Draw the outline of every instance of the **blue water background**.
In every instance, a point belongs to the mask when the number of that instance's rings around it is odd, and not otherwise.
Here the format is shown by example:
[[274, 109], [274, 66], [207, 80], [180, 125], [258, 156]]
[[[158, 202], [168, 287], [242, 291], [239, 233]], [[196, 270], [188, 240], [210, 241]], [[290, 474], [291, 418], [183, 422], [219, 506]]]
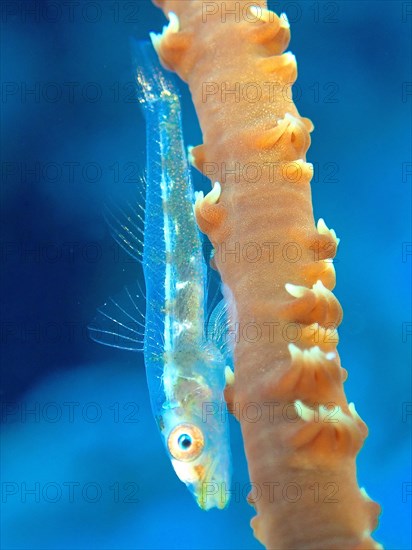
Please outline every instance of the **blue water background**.
[[[260, 549], [248, 525], [254, 511], [245, 502], [248, 478], [239, 429], [233, 421], [234, 494], [228, 510], [203, 513], [172, 471], [151, 416], [141, 355], [101, 347], [88, 339], [85, 329], [97, 306], [141, 275], [140, 270], [114, 245], [101, 214], [109, 196], [121, 197], [133, 192], [145, 163], [145, 127], [134, 98], [128, 37], [146, 38], [150, 30], [160, 31], [166, 19], [150, 2], [3, 2], [1, 43], [2, 109], [2, 392], [3, 405], [1, 547], [5, 549]], [[384, 508], [376, 538], [389, 550], [411, 549], [411, 415], [410, 324], [411, 318], [410, 191], [411, 103], [410, 86], [410, 2], [273, 2], [271, 8], [288, 13], [292, 27], [291, 49], [298, 59], [299, 76], [294, 95], [301, 114], [312, 119], [316, 127], [308, 157], [318, 173], [312, 184], [315, 215], [337, 230], [341, 243], [336, 264], [338, 280], [336, 293], [345, 309], [339, 348], [343, 365], [350, 373], [345, 389], [371, 431], [358, 460], [359, 482]], [[186, 143], [197, 145], [202, 140], [189, 95], [182, 84]], [[196, 188], [207, 188], [203, 178], [195, 176]]]

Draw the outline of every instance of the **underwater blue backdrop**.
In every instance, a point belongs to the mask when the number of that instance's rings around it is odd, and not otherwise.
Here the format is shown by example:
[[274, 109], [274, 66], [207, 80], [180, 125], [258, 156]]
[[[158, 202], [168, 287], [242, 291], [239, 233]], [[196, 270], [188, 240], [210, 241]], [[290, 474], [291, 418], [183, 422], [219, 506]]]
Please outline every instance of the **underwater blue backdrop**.
[[[8, 549], [259, 549], [248, 523], [254, 512], [246, 503], [247, 472], [238, 425], [231, 423], [234, 476], [232, 503], [226, 511], [202, 512], [173, 472], [150, 413], [142, 356], [99, 346], [88, 339], [85, 327], [99, 304], [142, 275], [140, 270], [114, 243], [101, 215], [108, 198], [132, 194], [145, 165], [145, 127], [135, 99], [128, 36], [147, 38], [149, 31], [160, 31], [166, 19], [149, 1], [73, 1], [1, 2], [1, 96], [2, 322], [1, 548]], [[410, 69], [412, 2], [382, 1], [307, 2], [270, 2], [271, 9], [288, 14], [292, 30], [291, 50], [298, 59], [299, 76], [294, 96], [301, 114], [312, 119], [316, 127], [308, 157], [317, 171], [312, 185], [315, 214], [336, 230], [341, 240], [336, 266], [338, 281], [336, 293], [344, 308], [339, 347], [343, 366], [350, 372], [345, 390], [371, 431], [358, 460], [359, 483], [384, 508], [376, 538], [389, 550], [411, 549], [411, 320], [411, 121], [412, 89]], [[187, 144], [198, 145], [202, 140], [187, 90], [181, 85], [184, 108], [184, 127]], [[196, 174], [195, 187], [206, 189], [207, 182]]]

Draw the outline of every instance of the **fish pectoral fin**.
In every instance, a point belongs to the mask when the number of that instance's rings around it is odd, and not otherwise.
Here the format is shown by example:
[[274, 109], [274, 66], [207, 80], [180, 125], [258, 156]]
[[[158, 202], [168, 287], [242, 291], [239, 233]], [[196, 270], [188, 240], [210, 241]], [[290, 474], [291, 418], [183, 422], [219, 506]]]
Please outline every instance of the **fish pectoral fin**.
[[230, 325], [231, 323], [229, 309], [227, 302], [222, 298], [213, 309], [209, 316], [206, 327], [206, 331], [207, 339], [213, 342], [225, 358], [227, 363], [232, 366], [233, 364], [233, 360], [232, 343], [230, 337]]
[[109, 298], [104, 305], [98, 308], [96, 316], [88, 326], [88, 332], [91, 339], [104, 345], [131, 351], [143, 351], [144, 326], [144, 321], [145, 317], [141, 308], [141, 302], [145, 298], [136, 290], [132, 290], [126, 287], [113, 298]]

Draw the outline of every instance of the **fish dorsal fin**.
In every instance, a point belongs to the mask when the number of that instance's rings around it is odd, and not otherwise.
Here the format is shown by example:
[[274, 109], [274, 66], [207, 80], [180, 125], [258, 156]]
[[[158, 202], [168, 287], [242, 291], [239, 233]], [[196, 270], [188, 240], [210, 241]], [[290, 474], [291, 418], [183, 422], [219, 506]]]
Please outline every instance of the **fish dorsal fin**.
[[213, 342], [226, 359], [226, 365], [233, 367], [233, 353], [231, 343], [229, 337], [230, 318], [229, 315], [229, 307], [225, 300], [221, 299], [213, 309], [208, 319], [206, 331], [207, 340]]
[[145, 201], [144, 188], [145, 182], [144, 177], [140, 177], [140, 186], [136, 198], [133, 199], [133, 203], [129, 201], [123, 204], [119, 204], [115, 200], [111, 200], [110, 203], [105, 205], [104, 213], [104, 217], [112, 236], [122, 249], [134, 259], [141, 263], [143, 254], [144, 219], [145, 211]]
[[104, 305], [97, 309], [96, 315], [93, 321], [88, 326], [89, 335], [92, 340], [107, 346], [133, 351], [142, 351], [144, 339], [144, 321], [145, 317], [141, 307], [142, 301], [144, 302], [144, 297], [140, 288], [137, 284], [135, 289], [130, 289], [126, 287], [117, 295], [108, 299]]

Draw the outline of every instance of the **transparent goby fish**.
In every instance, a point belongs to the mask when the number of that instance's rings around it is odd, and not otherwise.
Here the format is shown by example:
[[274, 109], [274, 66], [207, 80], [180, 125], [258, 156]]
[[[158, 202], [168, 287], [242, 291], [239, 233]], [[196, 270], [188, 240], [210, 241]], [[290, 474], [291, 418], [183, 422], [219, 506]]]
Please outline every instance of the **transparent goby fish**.
[[224, 301], [218, 304], [206, 324], [207, 270], [203, 255], [201, 239], [194, 216], [194, 194], [183, 139], [179, 96], [171, 75], [162, 68], [151, 44], [147, 42], [132, 42], [138, 87], [138, 97], [146, 120], [147, 150], [146, 192], [144, 214], [127, 214], [119, 207], [107, 215], [108, 221], [117, 242], [137, 260], [140, 253], [139, 218], [144, 217], [143, 248], [142, 261], [146, 290], [146, 315], [142, 316], [137, 305], [138, 296], [126, 288], [122, 298], [111, 299], [101, 308], [90, 330], [91, 337], [104, 344], [132, 350], [143, 349], [147, 379], [153, 413], [175, 472], [187, 486], [202, 509], [223, 508], [227, 505], [230, 493], [231, 465], [228, 421], [223, 394], [229, 370], [230, 354], [223, 337], [227, 321]]

